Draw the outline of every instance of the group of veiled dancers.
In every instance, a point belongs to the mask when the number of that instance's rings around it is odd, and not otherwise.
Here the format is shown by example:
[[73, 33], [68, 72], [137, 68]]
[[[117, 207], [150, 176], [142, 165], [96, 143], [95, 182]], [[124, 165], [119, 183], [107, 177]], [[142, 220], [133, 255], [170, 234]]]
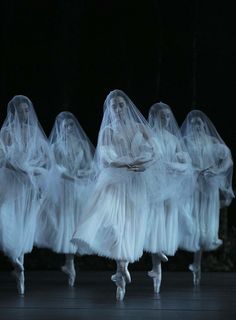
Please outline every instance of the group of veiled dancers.
[[147, 273], [153, 279], [154, 292], [159, 292], [161, 281], [161, 262], [166, 262], [180, 248], [194, 253], [194, 261], [189, 267], [193, 274], [194, 285], [198, 285], [201, 277], [201, 253], [217, 249], [222, 243], [218, 236], [220, 207], [229, 206], [233, 197], [232, 184], [233, 161], [230, 151], [207, 116], [202, 111], [194, 110], [189, 112], [180, 129], [169, 106], [161, 102], [151, 106], [147, 121], [124, 92], [119, 89], [109, 92], [104, 104], [103, 117], [95, 149], [75, 116], [69, 112], [61, 112], [57, 117], [48, 139], [38, 121], [32, 102], [27, 97], [20, 95], [14, 97], [8, 104], [7, 115], [0, 132], [0, 250], [12, 261], [19, 294], [24, 294], [24, 255], [32, 251], [33, 247], [48, 248], [55, 252], [65, 254], [65, 263], [62, 269], [68, 277], [69, 286], [74, 286], [76, 275], [74, 264], [74, 255], [94, 254], [116, 260], [117, 270], [111, 279], [116, 285], [116, 300], [123, 300], [127, 284], [132, 281], [127, 265], [140, 259], [144, 252], [149, 252], [152, 257], [152, 270]]

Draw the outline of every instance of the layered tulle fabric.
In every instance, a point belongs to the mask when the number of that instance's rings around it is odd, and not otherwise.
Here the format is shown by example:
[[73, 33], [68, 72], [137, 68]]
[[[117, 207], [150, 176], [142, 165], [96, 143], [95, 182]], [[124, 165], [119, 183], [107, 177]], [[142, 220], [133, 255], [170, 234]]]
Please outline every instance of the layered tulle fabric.
[[191, 212], [194, 223], [194, 228], [191, 235], [183, 235], [181, 246], [187, 250], [194, 251], [201, 249], [206, 250], [215, 250], [222, 242], [218, 236], [220, 206], [228, 206], [234, 196], [232, 189], [232, 181], [233, 163], [231, 153], [229, 149], [219, 135], [214, 126], [207, 116], [202, 112], [197, 109], [189, 113], [182, 126], [181, 131], [194, 167], [198, 175], [196, 190], [191, 198], [190, 204]]
[[79, 223], [79, 219], [88, 195], [88, 185], [88, 177], [91, 173], [91, 165], [94, 152], [94, 148], [74, 115], [69, 112], [62, 112], [57, 117], [49, 139], [52, 151], [54, 156], [53, 169], [50, 175], [50, 188], [57, 189], [57, 197], [52, 197], [50, 193], [47, 199], [47, 203], [44, 209], [40, 214], [39, 225], [37, 232], [36, 242], [37, 246], [50, 248], [56, 252], [65, 253], [74, 253], [78, 250], [70, 241], [75, 230]]
[[[183, 142], [179, 128], [172, 112], [169, 106], [161, 102], [155, 104], [150, 108], [148, 120], [155, 134], [156, 142], [159, 147], [164, 164], [165, 178], [161, 187], [167, 191], [164, 198], [160, 201], [152, 202], [149, 219], [146, 237], [145, 250], [154, 253], [163, 252], [169, 255], [174, 255], [179, 245], [180, 233], [186, 232], [191, 233], [192, 225], [191, 219], [185, 205], [186, 201], [194, 190], [195, 179], [190, 157]], [[158, 189], [156, 192], [158, 198]]]
[[8, 103], [7, 117], [3, 124], [1, 131], [2, 156], [4, 160], [1, 169], [1, 183], [4, 188], [1, 196], [0, 217], [0, 245], [5, 254], [14, 259], [25, 253], [31, 252], [33, 245], [39, 210], [43, 203], [47, 189], [46, 175], [50, 166], [50, 153], [46, 137], [39, 124], [31, 102], [26, 96], [16, 96]]
[[106, 99], [104, 107], [104, 115], [99, 133], [98, 142], [93, 165], [94, 169], [94, 173], [91, 178], [93, 182], [89, 200], [78, 227], [73, 237], [72, 242], [79, 246], [89, 247], [97, 254], [111, 258], [121, 260], [126, 260], [132, 262], [139, 259], [143, 253], [147, 225], [150, 208], [150, 199], [154, 193], [152, 191], [155, 186], [156, 181], [153, 177], [152, 170], [154, 163], [158, 161], [157, 149], [151, 128], [126, 94], [119, 90], [115, 90], [110, 93]]

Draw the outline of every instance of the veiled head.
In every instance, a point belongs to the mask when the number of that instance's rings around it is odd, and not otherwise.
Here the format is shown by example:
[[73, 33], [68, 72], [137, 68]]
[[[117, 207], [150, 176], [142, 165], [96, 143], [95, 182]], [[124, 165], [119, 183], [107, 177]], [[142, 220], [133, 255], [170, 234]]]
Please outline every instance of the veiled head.
[[190, 121], [190, 124], [193, 130], [200, 133], [201, 132], [203, 133], [205, 130], [205, 126], [203, 120], [198, 116], [193, 117]]
[[158, 114], [160, 118], [161, 125], [165, 128], [167, 128], [169, 125], [171, 117], [171, 111], [167, 108], [164, 109], [164, 108], [160, 110], [159, 110]]
[[75, 121], [70, 117], [68, 117], [63, 120], [61, 126], [62, 124], [62, 128], [66, 131], [65, 132], [69, 133], [74, 131], [75, 127]]
[[114, 90], [109, 93], [109, 94], [106, 99], [104, 105], [104, 109], [106, 112], [110, 114], [110, 118], [114, 121], [123, 122], [127, 120], [129, 111], [129, 106], [131, 102], [124, 92], [120, 90]]
[[26, 96], [21, 95], [17, 95], [13, 97], [13, 99], [9, 102], [8, 107], [8, 111], [11, 118], [13, 118], [17, 117], [18, 121], [21, 123], [30, 123], [34, 122], [32, 120], [36, 118], [36, 117], [32, 103]]

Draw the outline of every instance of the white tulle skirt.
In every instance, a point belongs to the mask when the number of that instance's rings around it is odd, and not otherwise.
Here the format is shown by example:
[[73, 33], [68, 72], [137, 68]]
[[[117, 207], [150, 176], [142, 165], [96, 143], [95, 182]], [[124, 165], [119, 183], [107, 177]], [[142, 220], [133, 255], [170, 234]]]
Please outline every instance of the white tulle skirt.
[[79, 249], [88, 248], [98, 255], [107, 257], [118, 260], [125, 260], [133, 262], [139, 259], [143, 253], [147, 220], [149, 209], [149, 205], [147, 197], [147, 183], [144, 173], [133, 172], [126, 170], [109, 168], [103, 170], [96, 182], [96, 184], [91, 192], [90, 197], [82, 218], [81, 222], [77, 227], [74, 235], [72, 241]]
[[212, 186], [202, 191], [196, 190], [190, 201], [191, 201], [192, 214], [193, 226], [191, 233], [181, 233], [180, 248], [189, 251], [195, 252], [201, 249], [204, 251], [209, 251], [217, 249], [222, 243], [222, 240], [218, 238], [219, 224], [220, 205], [219, 196], [219, 189]]
[[145, 242], [145, 251], [152, 253], [164, 252], [167, 255], [174, 255], [178, 248], [179, 242], [179, 227], [178, 220], [179, 212], [177, 202], [172, 200], [164, 200], [151, 205], [151, 207], [148, 221]]
[[1, 192], [0, 217], [0, 248], [9, 258], [14, 260], [21, 255], [32, 251], [34, 241], [40, 200], [38, 198], [32, 183], [26, 175], [17, 173], [11, 170], [5, 169], [3, 174], [1, 176], [4, 186]]
[[63, 253], [67, 254], [70, 253], [74, 254], [77, 250], [76, 246], [70, 242], [75, 231], [79, 223], [79, 219], [86, 196], [84, 192], [85, 188], [83, 183], [79, 184], [73, 181], [64, 179], [60, 179], [60, 184], [57, 201], [51, 199], [47, 199], [45, 204], [41, 211], [39, 218], [39, 222], [36, 234], [35, 244], [39, 247], [46, 247], [58, 253]]

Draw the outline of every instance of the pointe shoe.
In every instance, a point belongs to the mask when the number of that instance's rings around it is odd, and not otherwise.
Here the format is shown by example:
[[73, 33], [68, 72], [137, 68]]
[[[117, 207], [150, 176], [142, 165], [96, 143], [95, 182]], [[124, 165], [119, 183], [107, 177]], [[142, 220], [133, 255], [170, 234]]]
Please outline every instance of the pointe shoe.
[[155, 272], [152, 270], [148, 272], [148, 276], [152, 278], [153, 282], [153, 288], [155, 293], [159, 293], [160, 291], [161, 279], [161, 275], [156, 272]]
[[67, 273], [68, 279], [68, 285], [71, 287], [75, 286], [74, 285], [75, 280], [76, 276], [76, 273], [74, 268], [69, 268], [65, 265], [61, 267], [61, 269], [66, 275]]
[[189, 270], [192, 271], [193, 275], [193, 282], [194, 286], [198, 286], [200, 285], [201, 275], [201, 269], [200, 267], [196, 267], [194, 264], [190, 264], [189, 266]]
[[[125, 268], [120, 271], [120, 272], [124, 278], [126, 283], [131, 283], [131, 276], [129, 271], [127, 267], [125, 267]], [[111, 280], [114, 282], [116, 282], [118, 274], [120, 273], [118, 272], [116, 273], [111, 276]]]
[[153, 278], [153, 288], [155, 293], [160, 293], [160, 291], [161, 279], [159, 278]]
[[160, 252], [159, 254], [158, 252], [159, 258], [160, 258], [162, 262], [167, 262], [168, 261], [168, 257], [162, 252]]
[[195, 272], [193, 272], [193, 280], [194, 286], [199, 286], [200, 285], [201, 275], [201, 271], [199, 270]]
[[21, 271], [14, 270], [13, 272], [12, 270], [12, 274], [16, 280], [17, 286], [17, 290], [20, 295], [24, 295], [25, 287], [24, 283], [25, 281], [24, 273], [25, 272]]
[[21, 271], [19, 277], [18, 283], [17, 284], [17, 288], [20, 295], [24, 295], [25, 287], [24, 283], [25, 281], [24, 273], [25, 272]]
[[116, 279], [117, 275], [117, 273], [116, 273], [111, 276], [111, 280], [114, 282], [116, 282], [117, 277]]
[[116, 274], [116, 286], [117, 284], [116, 297], [117, 301], [123, 301], [125, 295], [126, 289], [125, 291], [126, 283], [124, 277], [120, 274]]
[[125, 294], [125, 290], [120, 287], [117, 287], [116, 294], [116, 300], [119, 301], [123, 301]]

